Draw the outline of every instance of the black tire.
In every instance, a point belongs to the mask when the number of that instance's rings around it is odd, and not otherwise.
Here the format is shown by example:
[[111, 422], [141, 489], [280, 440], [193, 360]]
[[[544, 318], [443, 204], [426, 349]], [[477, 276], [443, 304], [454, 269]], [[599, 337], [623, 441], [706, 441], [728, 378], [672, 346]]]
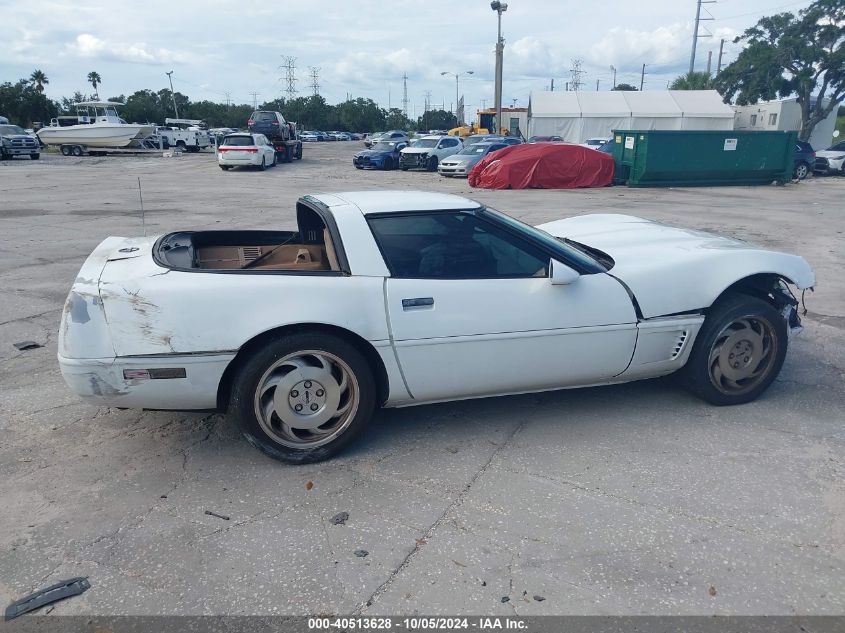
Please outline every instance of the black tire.
[[40, 158], [40, 153], [36, 153], [34, 154], [30, 154], [30, 159], [33, 160], [39, 160]]
[[60, 153], [64, 156], [70, 156], [71, 154], [71, 148], [63, 144], [60, 148]]
[[400, 169], [403, 171], [408, 171], [409, 167], [400, 164]]
[[809, 164], [803, 161], [802, 161], [795, 165], [794, 172], [794, 178], [801, 180], [805, 179], [811, 172]]
[[353, 163], [355, 168], [361, 170], [363, 169], [363, 166], [356, 163]]
[[[300, 464], [318, 462], [329, 458], [338, 453], [363, 431], [372, 415], [376, 404], [376, 389], [372, 371], [363, 354], [354, 346], [342, 338], [333, 335], [313, 332], [302, 332], [283, 337], [258, 347], [240, 368], [233, 385], [230, 411], [238, 421], [242, 433], [248, 442], [272, 458], [289, 463]], [[304, 446], [311, 436], [303, 440], [303, 447], [299, 448], [283, 443], [282, 427], [271, 427], [279, 436], [269, 433], [260, 420], [256, 404], [262, 385], [266, 385], [266, 375], [275, 364], [301, 352], [306, 353], [327, 353], [341, 360], [352, 373], [346, 384], [354, 384], [357, 391], [358, 408], [351, 411], [343, 427], [321, 439], [324, 443], [312, 447]], [[295, 393], [292, 389], [287, 394]]]
[[259, 165], [259, 170], [261, 171], [265, 171], [267, 167], [266, 164], [266, 158], [264, 157], [262, 157], [262, 161], [260, 167]]
[[[720, 406], [743, 404], [754, 400], [766, 390], [779, 374], [786, 356], [788, 340], [787, 325], [783, 315], [765, 300], [740, 294], [731, 294], [720, 300], [709, 309], [704, 324], [696, 339], [687, 363], [679, 372], [678, 376], [685, 388], [707, 402]], [[755, 375], [735, 381], [732, 386], [728, 371], [746, 372], [750, 370]], [[757, 328], [764, 333], [760, 338], [762, 346], [758, 351], [753, 344]], [[748, 324], [752, 327], [743, 330], [743, 326], [736, 324]], [[735, 358], [737, 364], [732, 368], [726, 364], [733, 363]], [[743, 332], [752, 335], [743, 339]]]
[[230, 167], [232, 166], [225, 165], [220, 165], [221, 170], [227, 171], [232, 168]]
[[426, 163], [426, 169], [431, 172], [437, 171], [438, 162], [438, 158], [435, 156], [431, 156]]
[[301, 142], [296, 144], [296, 149], [294, 155], [294, 159], [301, 160], [302, 158], [302, 146]]
[[186, 142], [181, 140], [176, 142], [176, 148], [182, 152], [186, 152], [187, 150]]
[[5, 160], [7, 159], [7, 155], [5, 151], [0, 146], [0, 160]]
[[285, 145], [283, 156], [283, 160], [286, 164], [292, 162], [293, 158], [293, 148], [289, 145]]
[[71, 148], [71, 152], [73, 156], [78, 157], [79, 157], [83, 156], [84, 152], [82, 147], [78, 145], [76, 145]]

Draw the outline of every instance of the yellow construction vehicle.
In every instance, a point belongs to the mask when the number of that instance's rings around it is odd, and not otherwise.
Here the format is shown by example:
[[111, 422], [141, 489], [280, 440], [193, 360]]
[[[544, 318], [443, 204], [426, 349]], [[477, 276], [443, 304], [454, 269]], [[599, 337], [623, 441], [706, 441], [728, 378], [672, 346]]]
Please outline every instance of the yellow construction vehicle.
[[[485, 109], [483, 110], [477, 110], [477, 115], [476, 120], [469, 125], [460, 126], [449, 130], [448, 134], [452, 136], [466, 137], [475, 134], [489, 134], [494, 122], [496, 111], [495, 109]], [[498, 133], [504, 135], [508, 134], [508, 128], [502, 127]]]

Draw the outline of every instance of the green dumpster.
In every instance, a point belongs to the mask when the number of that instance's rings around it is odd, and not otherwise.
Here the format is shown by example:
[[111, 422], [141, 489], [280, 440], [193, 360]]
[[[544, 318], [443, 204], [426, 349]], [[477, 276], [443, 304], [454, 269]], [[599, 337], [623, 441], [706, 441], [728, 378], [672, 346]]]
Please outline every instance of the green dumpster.
[[772, 131], [681, 131], [659, 130], [613, 130], [613, 154], [616, 169], [615, 182], [624, 182], [633, 187], [660, 186], [696, 186], [769, 184], [775, 181], [782, 184], [791, 180], [794, 164], [794, 151], [798, 132]]

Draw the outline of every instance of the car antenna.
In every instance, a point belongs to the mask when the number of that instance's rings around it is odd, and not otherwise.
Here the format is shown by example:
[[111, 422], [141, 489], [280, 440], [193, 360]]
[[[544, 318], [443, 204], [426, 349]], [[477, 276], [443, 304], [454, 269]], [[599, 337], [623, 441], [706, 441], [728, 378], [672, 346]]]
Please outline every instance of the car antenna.
[[138, 186], [140, 205], [141, 215], [141, 219], [143, 232], [143, 236], [146, 237], [145, 216], [143, 202], [141, 183], [140, 177], [138, 177]]

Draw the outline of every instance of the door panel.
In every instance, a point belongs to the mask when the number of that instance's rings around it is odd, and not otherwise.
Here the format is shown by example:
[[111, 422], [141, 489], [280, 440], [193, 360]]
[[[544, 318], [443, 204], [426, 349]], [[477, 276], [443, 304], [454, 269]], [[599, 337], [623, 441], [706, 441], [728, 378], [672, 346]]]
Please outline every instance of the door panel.
[[439, 279], [387, 279], [387, 307], [394, 344], [409, 387], [416, 400], [431, 400], [562, 387], [597, 382], [622, 372], [628, 366], [636, 341], [636, 316], [626, 291], [616, 280], [605, 274], [584, 275], [571, 285], [552, 286], [547, 278], [445, 280]]

